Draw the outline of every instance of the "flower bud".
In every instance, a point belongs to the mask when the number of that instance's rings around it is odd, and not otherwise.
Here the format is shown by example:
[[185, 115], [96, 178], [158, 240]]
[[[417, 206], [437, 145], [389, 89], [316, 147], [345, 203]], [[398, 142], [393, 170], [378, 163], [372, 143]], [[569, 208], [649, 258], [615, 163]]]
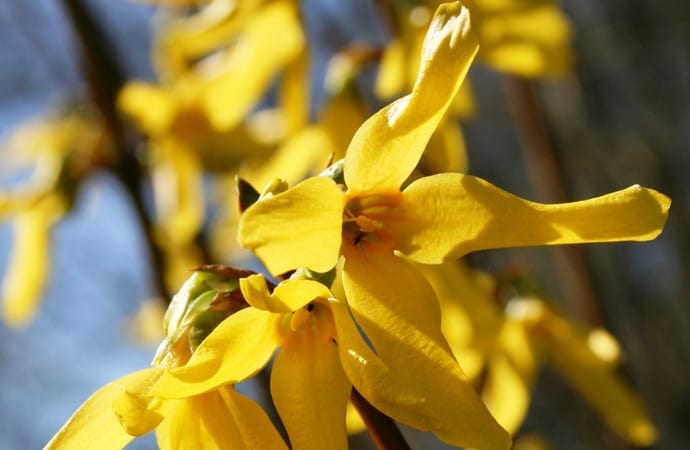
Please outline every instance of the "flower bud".
[[[164, 328], [166, 336], [160, 345], [153, 361], [154, 364], [176, 365], [185, 361], [198, 346], [213, 330], [220, 322], [230, 315], [248, 306], [239, 289], [239, 279], [254, 274], [254, 272], [235, 269], [228, 266], [216, 265], [207, 265], [196, 269], [192, 275], [183, 285], [179, 291], [173, 298], [164, 317]], [[186, 345], [179, 345], [184, 342], [186, 336]]]

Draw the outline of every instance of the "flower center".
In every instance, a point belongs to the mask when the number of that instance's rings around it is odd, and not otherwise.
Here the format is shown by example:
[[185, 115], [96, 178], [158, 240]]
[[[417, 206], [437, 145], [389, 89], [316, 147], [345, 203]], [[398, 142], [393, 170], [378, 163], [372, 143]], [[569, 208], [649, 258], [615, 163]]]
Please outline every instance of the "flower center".
[[356, 247], [365, 248], [376, 248], [391, 251], [396, 240], [390, 224], [398, 219], [401, 194], [399, 193], [372, 195], [350, 198], [347, 201], [343, 217], [343, 242]]

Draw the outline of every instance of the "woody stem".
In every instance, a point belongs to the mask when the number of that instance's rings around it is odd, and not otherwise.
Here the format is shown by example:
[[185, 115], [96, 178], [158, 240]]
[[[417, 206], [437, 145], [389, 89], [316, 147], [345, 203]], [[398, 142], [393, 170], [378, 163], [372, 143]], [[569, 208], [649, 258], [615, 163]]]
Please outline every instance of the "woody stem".
[[372, 438], [379, 450], [409, 450], [410, 448], [394, 421], [388, 416], [382, 413], [373, 406], [353, 387], [350, 399], [362, 418]]
[[[556, 203], [566, 201], [565, 188], [561, 171], [548, 131], [547, 124], [531, 81], [514, 76], [508, 76], [505, 83], [509, 105], [520, 143], [520, 147], [525, 161], [529, 179], [539, 201]], [[570, 309], [583, 320], [591, 325], [600, 325], [602, 321], [595, 294], [590, 272], [583, 249], [578, 246], [568, 246], [566, 247], [553, 247], [551, 251], [559, 281], [563, 289], [563, 295]]]
[[106, 128], [117, 150], [117, 161], [110, 171], [122, 185], [133, 205], [136, 217], [145, 236], [145, 241], [152, 263], [157, 293], [164, 299], [170, 298], [164, 279], [163, 260], [162, 252], [154, 240], [152, 223], [142, 197], [142, 187], [144, 182], [145, 172], [136, 154], [136, 149], [140, 142], [140, 138], [133, 129], [122, 122], [116, 110], [116, 101], [119, 90], [125, 83], [125, 75], [114, 57], [112, 44], [108, 43], [105, 35], [97, 22], [81, 0], [64, 0], [64, 5], [81, 51], [82, 66], [91, 98], [102, 117]]

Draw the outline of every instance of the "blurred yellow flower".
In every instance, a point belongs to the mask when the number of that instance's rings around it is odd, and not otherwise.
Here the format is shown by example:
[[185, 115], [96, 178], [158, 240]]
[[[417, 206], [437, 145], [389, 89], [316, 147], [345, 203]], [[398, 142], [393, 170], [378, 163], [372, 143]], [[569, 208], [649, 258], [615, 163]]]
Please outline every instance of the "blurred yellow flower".
[[35, 313], [48, 278], [50, 265], [50, 235], [52, 227], [67, 213], [75, 199], [81, 180], [113, 158], [111, 144], [100, 122], [89, 110], [67, 109], [63, 111], [56, 111], [54, 116], [30, 121], [19, 128], [3, 144], [7, 152], [5, 169], [15, 164], [17, 168], [28, 164], [33, 170], [29, 180], [18, 185], [0, 189], [0, 221], [12, 218], [15, 236], [8, 269], [2, 283], [2, 317], [10, 326], [25, 326]]
[[238, 278], [252, 273], [223, 266], [204, 266], [193, 274], [174, 297], [164, 319], [165, 337], [154, 359], [154, 366], [125, 376], [102, 387], [81, 406], [47, 445], [45, 449], [64, 450], [89, 448], [121, 450], [132, 440], [155, 429], [158, 445], [162, 450], [187, 449], [218, 449], [237, 448], [261, 450], [266, 449], [287, 449], [281, 437], [262, 408], [252, 400], [236, 392], [233, 385], [218, 386], [207, 392], [183, 398], [161, 398], [154, 395], [154, 391], [159, 390], [163, 374], [169, 369], [185, 367], [192, 353], [221, 320], [249, 306], [242, 298], [239, 289]]
[[584, 330], [569, 322], [551, 309], [542, 301], [534, 297], [515, 297], [510, 300], [504, 313], [496, 303], [496, 285], [488, 275], [471, 269], [465, 264], [451, 262], [436, 266], [418, 266], [432, 285], [439, 299], [443, 316], [443, 330], [456, 357], [471, 379], [477, 383], [481, 380], [481, 394], [495, 418], [513, 435], [517, 432], [525, 419], [531, 400], [531, 392], [540, 370], [547, 364], [561, 375], [599, 414], [612, 429], [635, 446], [649, 446], [655, 441], [656, 431], [637, 396], [616, 372], [621, 351], [614, 338], [603, 329]]

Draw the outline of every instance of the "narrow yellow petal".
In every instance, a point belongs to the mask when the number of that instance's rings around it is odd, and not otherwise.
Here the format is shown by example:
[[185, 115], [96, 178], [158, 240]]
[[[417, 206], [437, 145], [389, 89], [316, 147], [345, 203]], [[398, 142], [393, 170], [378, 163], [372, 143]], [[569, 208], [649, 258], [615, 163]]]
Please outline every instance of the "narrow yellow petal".
[[487, 360], [486, 377], [482, 391], [482, 397], [491, 412], [498, 422], [512, 434], [516, 433], [522, 424], [531, 402], [531, 393], [537, 370], [538, 357], [534, 346], [522, 323], [510, 321], [505, 324], [501, 333], [500, 342], [500, 349], [490, 354]]
[[117, 103], [118, 108], [126, 115], [136, 122], [137, 125], [142, 131], [151, 136], [158, 136], [167, 132], [173, 120], [177, 109], [177, 105], [173, 97], [166, 91], [156, 86], [147, 83], [139, 82], [130, 82], [123, 87], [118, 96]]
[[24, 326], [31, 320], [37, 309], [49, 274], [50, 258], [50, 228], [52, 221], [49, 213], [43, 208], [38, 207], [19, 212], [14, 221], [15, 236], [9, 266], [2, 283], [2, 311], [3, 317], [7, 324], [16, 327]]
[[425, 151], [417, 168], [425, 175], [429, 175], [446, 172], [458, 172], [462, 173], [467, 171], [468, 163], [464, 137], [462, 130], [458, 122], [453, 120], [446, 119], [441, 121], [438, 127], [432, 135]]
[[153, 167], [153, 180], [159, 227], [164, 230], [166, 238], [174, 243], [188, 243], [194, 240], [202, 225], [204, 218], [204, 206], [202, 168], [195, 151], [180, 141], [170, 138], [159, 141], [160, 161]]
[[169, 415], [156, 431], [158, 442], [161, 449], [199, 449], [220, 450], [230, 448], [244, 448], [238, 446], [239, 432], [231, 414], [218, 392], [214, 391], [185, 399], [175, 400], [175, 406]]
[[221, 393], [225, 402], [232, 414], [243, 439], [244, 448], [248, 450], [287, 450], [287, 446], [267, 415], [265, 411], [255, 402], [251, 399], [238, 393], [233, 389], [229, 387], [221, 389]]
[[230, 316], [215, 328], [196, 350], [187, 364], [165, 373], [155, 388], [153, 395], [163, 398], [177, 398], [186, 397], [213, 390], [223, 385], [240, 382], [255, 374], [267, 364], [279, 344], [278, 323], [280, 316], [251, 307], [248, 307]]
[[303, 329], [297, 332], [290, 333], [274, 363], [271, 376], [271, 392], [274, 403], [290, 438], [291, 447], [295, 450], [347, 449], [346, 409], [351, 389], [351, 385], [342, 368], [336, 344], [329, 337], [314, 332], [310, 329]]
[[509, 247], [621, 241], [642, 241], [654, 239], [661, 231], [667, 218], [670, 200], [656, 191], [635, 185], [626, 189], [591, 199], [570, 203], [546, 205], [527, 201], [500, 189], [481, 179], [465, 175], [448, 173], [422, 178], [412, 183], [403, 193], [404, 217], [399, 225], [403, 238], [397, 248], [415, 261], [426, 263], [439, 263], [477, 250]]
[[241, 177], [255, 186], [264, 186], [274, 177], [280, 178], [291, 184], [301, 181], [308, 176], [322, 171], [325, 167], [328, 160], [335, 150], [333, 143], [326, 130], [321, 127], [307, 126], [288, 138], [267, 160], [261, 161], [257, 169], [244, 169]]
[[463, 80], [477, 50], [476, 41], [470, 29], [469, 12], [458, 3], [441, 5], [431, 22], [424, 45], [421, 65], [417, 81], [411, 94], [398, 100], [381, 110], [364, 123], [356, 133], [347, 151], [345, 162], [345, 178], [349, 191], [354, 194], [373, 191], [397, 191], [402, 183], [410, 174], [418, 162], [430, 137], [449, 105]]
[[240, 34], [235, 45], [228, 55], [221, 75], [211, 79], [203, 89], [201, 103], [211, 122], [217, 130], [227, 130], [237, 125], [258, 101], [268, 88], [275, 74], [292, 60], [299, 56], [304, 46], [304, 37], [294, 3], [289, 1], [274, 1], [257, 11], [249, 18]]
[[495, 285], [488, 275], [472, 269], [461, 261], [450, 261], [439, 265], [416, 265], [432, 286], [439, 300], [442, 312], [442, 330], [457, 360], [470, 379], [474, 380], [481, 375], [486, 355], [494, 346], [504, 322], [503, 315], [495, 301]]
[[556, 369], [586, 400], [618, 434], [627, 439], [635, 446], [646, 447], [653, 444], [656, 440], [657, 433], [640, 400], [608, 361], [597, 356], [590, 347], [587, 334], [577, 329], [555, 314], [551, 313], [546, 315], [541, 328], [548, 333], [537, 335], [547, 351], [548, 360]]
[[284, 443], [261, 407], [252, 400], [237, 393], [231, 387], [184, 399], [175, 401], [175, 408], [156, 431], [159, 446], [162, 450], [185, 449], [224, 450], [228, 449], [249, 450], [270, 450], [287, 449]]
[[[439, 307], [433, 291], [421, 274], [407, 262], [392, 254], [353, 251], [347, 254], [343, 271], [344, 288], [355, 319], [371, 342], [377, 354], [403, 386], [398, 395], [417, 395], [423, 399], [424, 408], [420, 411], [399, 409], [383, 412], [400, 421], [416, 428], [434, 432], [438, 438], [452, 445], [482, 449], [506, 449], [510, 447], [510, 437], [489, 413], [456, 361], [441, 334], [441, 323]], [[372, 405], [385, 408], [372, 399]]]
[[238, 233], [238, 240], [242, 246], [253, 251], [273, 275], [277, 275], [301, 267], [307, 267], [318, 272], [326, 272], [336, 264], [340, 250], [342, 219], [344, 207], [344, 196], [342, 192], [332, 180], [322, 177], [316, 177], [307, 180], [284, 192], [257, 202], [245, 211], [241, 216]]
[[374, 91], [378, 98], [385, 99], [391, 99], [397, 97], [407, 89], [406, 68], [408, 63], [406, 56], [405, 46], [401, 39], [397, 38], [392, 40], [386, 47], [384, 51], [380, 62]]
[[280, 93], [280, 101], [286, 123], [287, 134], [291, 135], [300, 130], [309, 122], [310, 90], [309, 82], [310, 78], [308, 53], [304, 50], [300, 55], [288, 64], [285, 69], [282, 79]]
[[483, 1], [468, 2], [480, 44], [479, 58], [493, 68], [523, 76], [532, 77], [550, 75], [562, 75], [570, 69], [573, 59], [571, 48], [571, 27], [566, 17], [554, 2], [503, 2], [502, 6], [494, 3], [493, 8]]
[[62, 450], [91, 448], [121, 450], [135, 437], [126, 432], [122, 427], [112, 408], [112, 402], [130, 387], [142, 384], [151, 385], [160, 376], [161, 368], [149, 368], [128, 375], [104, 386], [91, 396], [74, 414], [46, 446], [45, 450], [58, 449]]
[[[348, 378], [364, 397], [380, 410], [389, 415], [391, 411], [402, 411], [415, 417], [405, 422], [409, 423], [418, 423], [422, 422], [430, 426], [434, 422], [432, 413], [426, 409], [423, 395], [415, 391], [408, 392], [407, 388], [369, 346], [362, 337], [346, 305], [335, 299], [329, 299], [329, 304], [333, 317], [337, 338], [337, 343], [341, 362]], [[400, 417], [401, 412], [396, 417]]]
[[280, 283], [274, 290], [272, 294], [268, 291], [264, 275], [256, 274], [240, 280], [240, 288], [245, 299], [254, 307], [276, 313], [291, 313], [303, 307], [311, 301], [317, 298], [321, 298], [326, 299], [332, 296], [329, 290], [323, 284], [310, 280], [287, 280]]

